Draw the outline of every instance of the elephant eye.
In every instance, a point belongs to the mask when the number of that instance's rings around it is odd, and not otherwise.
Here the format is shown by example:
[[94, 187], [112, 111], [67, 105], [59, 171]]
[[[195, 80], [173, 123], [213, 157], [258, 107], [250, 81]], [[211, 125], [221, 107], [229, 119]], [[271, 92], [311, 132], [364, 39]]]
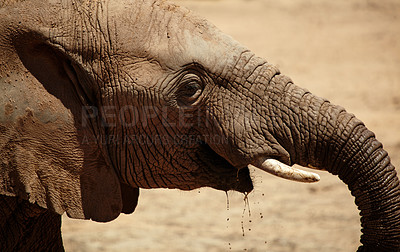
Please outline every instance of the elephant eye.
[[177, 93], [178, 102], [180, 106], [187, 106], [191, 105], [197, 101], [200, 96], [202, 92], [203, 88], [202, 80], [196, 75], [192, 74], [189, 75], [191, 76], [186, 76], [181, 82], [180, 88], [179, 89]]
[[182, 96], [192, 101], [194, 101], [201, 93], [201, 87], [199, 83], [195, 82], [191, 82], [187, 84], [186, 84], [184, 88], [180, 92], [180, 96]]

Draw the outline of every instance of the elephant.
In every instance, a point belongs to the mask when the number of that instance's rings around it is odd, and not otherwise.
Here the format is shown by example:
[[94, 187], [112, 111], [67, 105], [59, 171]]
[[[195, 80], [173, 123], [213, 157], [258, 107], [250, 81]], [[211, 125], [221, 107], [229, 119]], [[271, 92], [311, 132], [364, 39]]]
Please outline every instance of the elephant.
[[360, 251], [400, 251], [400, 187], [396, 171], [382, 145], [361, 121], [344, 109], [299, 87], [288, 77], [280, 73], [279, 69], [220, 31], [215, 26], [184, 8], [162, 0], [19, 0], [0, 2], [0, 166], [1, 251], [18, 250], [63, 250], [60, 228], [63, 212], [72, 218], [106, 222], [116, 219], [120, 213], [132, 214], [138, 204], [139, 188], [174, 188], [185, 190], [208, 187], [224, 191], [252, 192], [253, 184], [249, 168], [256, 168], [283, 178], [303, 182], [319, 181], [318, 174], [292, 167], [296, 165], [327, 171], [338, 176], [348, 186], [360, 211], [362, 230]]

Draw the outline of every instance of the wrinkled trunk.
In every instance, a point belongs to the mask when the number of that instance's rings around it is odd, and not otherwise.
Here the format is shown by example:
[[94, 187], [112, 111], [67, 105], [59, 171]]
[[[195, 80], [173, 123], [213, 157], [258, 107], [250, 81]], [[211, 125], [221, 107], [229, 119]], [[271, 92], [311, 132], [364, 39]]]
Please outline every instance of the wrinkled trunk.
[[313, 95], [305, 90], [294, 85], [289, 78], [277, 74], [271, 81], [267, 88], [268, 103], [274, 106], [268, 106], [267, 115], [270, 132], [275, 132], [276, 139], [286, 150], [290, 154], [291, 162], [299, 165], [324, 169], [339, 177], [349, 188], [360, 211], [362, 226], [362, 234], [361, 241], [364, 246], [360, 247], [359, 251], [397, 251], [400, 247], [400, 194], [399, 181], [394, 167], [390, 162], [390, 158], [380, 142], [376, 140], [374, 134], [365, 127], [363, 123], [353, 115], [348, 113], [341, 107], [332, 105], [327, 101]]

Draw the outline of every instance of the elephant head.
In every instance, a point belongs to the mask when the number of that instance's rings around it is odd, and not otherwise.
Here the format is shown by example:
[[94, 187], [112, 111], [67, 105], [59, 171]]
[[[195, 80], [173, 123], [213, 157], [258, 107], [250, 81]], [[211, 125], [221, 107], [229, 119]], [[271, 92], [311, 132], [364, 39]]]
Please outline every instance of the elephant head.
[[361, 249], [400, 249], [400, 191], [398, 177], [387, 153], [372, 133], [355, 116], [295, 85], [291, 79], [281, 74], [275, 66], [260, 58], [209, 23], [184, 9], [164, 1], [143, 1], [69, 0], [47, 1], [31, 0], [0, 9], [0, 82], [2, 92], [0, 98], [0, 190], [1, 194], [19, 197], [60, 214], [66, 212], [71, 217], [107, 221], [114, 219], [122, 212], [129, 213], [135, 209], [140, 188], [178, 188], [184, 190], [206, 187], [227, 191], [250, 192], [253, 188], [249, 167], [255, 167], [285, 178], [307, 182], [318, 181], [318, 175], [292, 168], [294, 164], [329, 171], [347, 184], [360, 210], [362, 225]]

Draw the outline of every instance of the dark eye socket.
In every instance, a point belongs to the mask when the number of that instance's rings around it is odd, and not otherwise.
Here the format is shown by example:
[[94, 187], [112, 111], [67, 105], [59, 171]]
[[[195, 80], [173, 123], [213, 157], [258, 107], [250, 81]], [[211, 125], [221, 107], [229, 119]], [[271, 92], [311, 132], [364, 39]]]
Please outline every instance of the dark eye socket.
[[177, 93], [178, 99], [181, 105], [189, 105], [193, 103], [199, 98], [201, 94], [203, 89], [203, 85], [202, 81], [197, 75], [191, 74], [187, 76], [181, 82], [180, 88], [179, 89]]

